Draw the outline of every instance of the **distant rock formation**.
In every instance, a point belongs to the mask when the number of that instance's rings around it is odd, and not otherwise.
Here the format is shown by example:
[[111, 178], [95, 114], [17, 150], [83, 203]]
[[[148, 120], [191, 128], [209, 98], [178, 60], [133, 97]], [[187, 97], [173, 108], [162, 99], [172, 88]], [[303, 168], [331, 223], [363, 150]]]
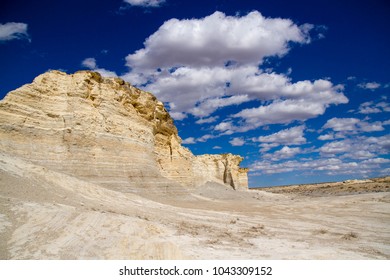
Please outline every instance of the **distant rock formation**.
[[112, 188], [124, 188], [134, 192], [147, 187], [166, 187], [175, 183], [187, 187], [194, 187], [210, 181], [226, 184], [237, 190], [246, 190], [248, 186], [247, 169], [238, 167], [243, 158], [231, 154], [194, 156], [189, 150], [181, 145], [181, 140], [173, 121], [163, 104], [150, 93], [142, 91], [119, 78], [103, 78], [100, 74], [89, 71], [80, 71], [71, 75], [58, 71], [50, 71], [35, 78], [33, 82], [8, 93], [0, 103], [0, 150], [29, 160], [37, 164]]

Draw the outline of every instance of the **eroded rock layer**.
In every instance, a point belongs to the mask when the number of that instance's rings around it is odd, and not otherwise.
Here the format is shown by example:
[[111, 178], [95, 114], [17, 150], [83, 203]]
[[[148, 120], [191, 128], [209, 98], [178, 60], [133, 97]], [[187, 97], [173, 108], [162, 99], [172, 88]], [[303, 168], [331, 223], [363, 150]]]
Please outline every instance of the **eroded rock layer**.
[[71, 75], [57, 71], [51, 71], [37, 77], [33, 82], [9, 93], [0, 103], [0, 149], [7, 153], [16, 155], [52, 169], [76, 176], [112, 188], [128, 188], [131, 192], [147, 187], [166, 187], [174, 184], [188, 187], [192, 187], [211, 181], [227, 184], [235, 189], [247, 189], [247, 170], [239, 167], [242, 158], [231, 154], [194, 156], [188, 149], [182, 146], [175, 126], [164, 105], [151, 94], [136, 88], [118, 78], [103, 78], [97, 72], [81, 71]]

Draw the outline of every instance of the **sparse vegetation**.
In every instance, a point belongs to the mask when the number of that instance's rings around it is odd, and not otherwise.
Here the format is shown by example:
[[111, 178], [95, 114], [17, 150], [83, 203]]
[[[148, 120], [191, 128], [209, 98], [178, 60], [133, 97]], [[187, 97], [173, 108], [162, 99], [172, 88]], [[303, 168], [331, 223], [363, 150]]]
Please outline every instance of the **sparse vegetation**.
[[348, 233], [343, 235], [342, 238], [344, 240], [352, 240], [358, 238], [358, 234], [354, 232], [350, 232]]
[[314, 231], [314, 235], [323, 235], [328, 233], [329, 231], [327, 229], [321, 228], [321, 229]]

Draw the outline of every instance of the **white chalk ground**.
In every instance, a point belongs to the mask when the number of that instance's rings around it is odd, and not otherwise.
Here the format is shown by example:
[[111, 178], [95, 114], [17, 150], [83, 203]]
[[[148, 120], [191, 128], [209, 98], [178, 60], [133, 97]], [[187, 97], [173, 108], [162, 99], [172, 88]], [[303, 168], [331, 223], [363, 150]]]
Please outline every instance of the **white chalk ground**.
[[174, 191], [167, 193], [139, 196], [135, 194], [113, 191], [0, 153], [0, 259], [7, 259], [390, 259], [390, 192], [369, 193], [363, 194], [313, 197], [290, 194], [274, 194], [262, 191], [235, 192], [222, 186], [211, 184], [185, 194], [175, 195]]

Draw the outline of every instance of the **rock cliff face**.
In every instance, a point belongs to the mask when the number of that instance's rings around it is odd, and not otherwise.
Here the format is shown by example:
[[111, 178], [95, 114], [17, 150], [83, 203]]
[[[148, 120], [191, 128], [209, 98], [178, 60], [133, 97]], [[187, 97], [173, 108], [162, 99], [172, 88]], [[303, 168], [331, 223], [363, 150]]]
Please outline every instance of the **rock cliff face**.
[[148, 187], [166, 187], [174, 184], [186, 187], [192, 187], [211, 181], [227, 184], [235, 189], [243, 190], [247, 189], [247, 170], [239, 167], [242, 158], [231, 154], [194, 156], [188, 149], [182, 146], [175, 126], [164, 105], [151, 94], [136, 88], [118, 78], [103, 78], [97, 72], [81, 71], [71, 75], [57, 71], [50, 71], [35, 78], [33, 82], [9, 93], [0, 103], [0, 150], [29, 160], [40, 165], [113, 188], [123, 188], [135, 192]]

